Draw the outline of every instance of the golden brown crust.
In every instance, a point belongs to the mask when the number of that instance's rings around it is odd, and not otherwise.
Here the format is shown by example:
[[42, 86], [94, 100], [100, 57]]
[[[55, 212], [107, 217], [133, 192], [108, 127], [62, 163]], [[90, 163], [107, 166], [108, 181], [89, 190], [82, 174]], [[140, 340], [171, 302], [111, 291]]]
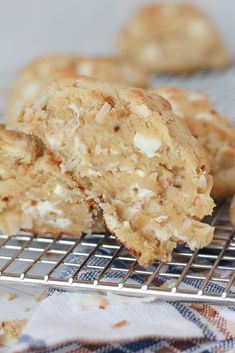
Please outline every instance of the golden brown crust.
[[117, 53], [119, 57], [128, 62], [134, 63], [152, 72], [160, 72], [187, 73], [201, 69], [219, 68], [227, 66], [229, 62], [229, 56], [210, 18], [197, 7], [190, 4], [154, 4], [141, 7], [131, 18], [119, 35]]
[[174, 112], [184, 119], [191, 132], [200, 142], [207, 152], [211, 165], [211, 171], [214, 179], [214, 183], [212, 193], [213, 197], [217, 199], [232, 196], [235, 192], [235, 128], [231, 122], [225, 117], [219, 114], [216, 110], [214, 104], [210, 101], [206, 95], [200, 93], [188, 91], [180, 88], [170, 87], [161, 87], [153, 91], [169, 100], [172, 105]]

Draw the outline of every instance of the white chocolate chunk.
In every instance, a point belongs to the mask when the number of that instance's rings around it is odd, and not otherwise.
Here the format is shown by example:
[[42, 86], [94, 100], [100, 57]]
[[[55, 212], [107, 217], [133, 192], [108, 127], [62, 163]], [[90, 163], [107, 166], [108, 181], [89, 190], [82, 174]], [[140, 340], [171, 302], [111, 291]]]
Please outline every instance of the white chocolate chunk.
[[159, 148], [161, 145], [161, 141], [157, 138], [150, 137], [142, 134], [140, 133], [136, 133], [134, 137], [134, 145], [144, 154], [148, 157], [151, 158], [157, 155], [156, 152]]
[[40, 201], [34, 206], [33, 206], [28, 203], [24, 203], [21, 207], [25, 214], [29, 214], [33, 216], [38, 216], [43, 217], [51, 213], [57, 214], [58, 215], [62, 215], [63, 213], [63, 211], [62, 210], [57, 208], [55, 205], [48, 201]]

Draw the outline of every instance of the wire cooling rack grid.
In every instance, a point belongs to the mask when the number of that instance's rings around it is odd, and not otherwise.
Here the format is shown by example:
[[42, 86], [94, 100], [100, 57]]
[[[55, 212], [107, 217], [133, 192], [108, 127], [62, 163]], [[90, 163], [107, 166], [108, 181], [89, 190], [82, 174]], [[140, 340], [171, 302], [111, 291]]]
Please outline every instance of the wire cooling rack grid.
[[0, 235], [0, 281], [30, 284], [36, 284], [70, 290], [78, 289], [111, 291], [136, 296], [145, 296], [150, 295], [160, 299], [187, 301], [212, 302], [220, 304], [235, 305], [235, 295], [232, 291], [235, 278], [235, 229], [230, 225], [228, 217], [228, 200], [218, 206], [214, 215], [206, 220], [215, 227], [215, 235], [212, 244], [206, 248], [192, 253], [187, 247], [180, 246], [175, 250], [171, 261], [167, 263], [157, 263], [147, 268], [140, 267], [135, 259], [121, 246], [116, 242], [114, 237], [108, 234], [100, 234], [84, 235], [80, 238], [71, 238], [65, 236], [55, 239], [49, 236], [45, 237], [37, 236], [37, 237], [24, 233], [14, 236]]

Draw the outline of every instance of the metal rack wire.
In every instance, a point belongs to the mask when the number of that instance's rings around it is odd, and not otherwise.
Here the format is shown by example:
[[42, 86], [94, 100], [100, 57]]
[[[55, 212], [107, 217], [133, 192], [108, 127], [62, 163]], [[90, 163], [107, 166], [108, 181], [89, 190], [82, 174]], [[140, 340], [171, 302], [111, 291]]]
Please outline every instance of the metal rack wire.
[[31, 284], [36, 284], [70, 290], [78, 289], [111, 291], [136, 296], [145, 296], [150, 295], [160, 299], [187, 301], [196, 301], [235, 305], [235, 291], [233, 292], [235, 277], [235, 230], [228, 221], [228, 200], [218, 206], [214, 215], [205, 221], [215, 226], [215, 234], [213, 242], [206, 248], [192, 252], [186, 247], [180, 246], [175, 250], [171, 261], [167, 263], [157, 263], [147, 268], [141, 267], [133, 257], [121, 246], [116, 242], [114, 237], [108, 234], [100, 234], [84, 235], [79, 238], [71, 238], [65, 236], [55, 239], [49, 236], [43, 237], [39, 236], [35, 237], [27, 233], [23, 233], [14, 236], [0, 235], [0, 282], [9, 282]]

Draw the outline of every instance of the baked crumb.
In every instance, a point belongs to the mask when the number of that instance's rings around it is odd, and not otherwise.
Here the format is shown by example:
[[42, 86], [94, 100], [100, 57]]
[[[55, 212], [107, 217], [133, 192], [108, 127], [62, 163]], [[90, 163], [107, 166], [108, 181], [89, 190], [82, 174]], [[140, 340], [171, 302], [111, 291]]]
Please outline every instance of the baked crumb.
[[99, 301], [99, 309], [106, 309], [106, 307], [107, 307], [109, 303], [108, 299], [104, 298], [101, 298]]
[[4, 296], [5, 300], [10, 301], [14, 300], [16, 297], [17, 296], [13, 293], [10, 292], [8, 293]]
[[127, 320], [124, 320], [120, 321], [116, 323], [111, 327], [115, 328], [120, 328], [125, 326], [129, 323], [128, 322]]

